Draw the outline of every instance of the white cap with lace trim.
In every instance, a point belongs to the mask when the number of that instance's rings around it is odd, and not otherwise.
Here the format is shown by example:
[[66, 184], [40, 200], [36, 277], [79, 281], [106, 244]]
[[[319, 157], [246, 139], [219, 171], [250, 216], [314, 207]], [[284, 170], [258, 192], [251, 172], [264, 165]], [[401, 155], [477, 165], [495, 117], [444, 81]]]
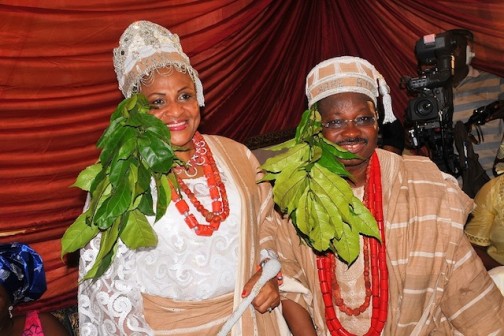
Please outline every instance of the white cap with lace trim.
[[189, 58], [183, 51], [180, 42], [179, 37], [160, 25], [147, 21], [136, 21], [129, 26], [120, 37], [119, 46], [113, 50], [114, 57], [113, 58], [115, 70], [120, 89], [125, 97], [130, 97], [133, 93], [138, 92], [142, 79], [153, 71], [157, 69], [168, 67], [173, 67], [178, 71], [186, 73], [190, 76], [194, 83], [196, 88], [197, 99], [199, 106], [204, 106], [204, 100], [202, 84], [195, 69], [190, 64]]
[[392, 108], [390, 90], [382, 75], [368, 61], [361, 58], [350, 56], [343, 56], [326, 60], [320, 63], [311, 70], [308, 75], [306, 81], [306, 92], [309, 107], [322, 99], [335, 94], [347, 92], [355, 92], [364, 94], [371, 98], [377, 107], [377, 98], [381, 93], [384, 110], [384, 123], [390, 123], [396, 120]]

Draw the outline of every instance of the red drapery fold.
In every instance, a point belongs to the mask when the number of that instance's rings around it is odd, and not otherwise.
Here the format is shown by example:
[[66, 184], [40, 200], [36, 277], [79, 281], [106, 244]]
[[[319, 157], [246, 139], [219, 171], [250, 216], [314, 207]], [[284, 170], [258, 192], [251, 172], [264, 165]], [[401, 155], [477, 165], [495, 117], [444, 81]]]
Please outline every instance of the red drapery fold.
[[366, 58], [378, 68], [391, 88], [396, 115], [401, 116], [409, 97], [399, 87], [400, 76], [416, 76], [416, 63], [413, 51], [414, 43], [423, 35], [460, 27], [473, 30], [476, 42], [475, 67], [504, 76], [504, 4], [500, 1], [442, 1], [421, 3], [414, 0], [367, 1], [363, 0], [331, 1], [216, 0], [136, 1], [129, 0], [109, 1], [92, 0], [26, 1], [0, 1], [0, 182], [0, 242], [21, 241], [29, 243], [43, 255], [48, 281], [48, 290], [41, 299], [32, 305], [47, 310], [69, 306], [76, 303], [77, 269], [64, 264], [60, 258], [60, 239], [64, 231], [81, 212], [85, 195], [71, 186], [80, 170], [94, 162], [99, 156], [94, 144], [108, 124], [109, 116], [121, 99], [112, 65], [112, 52], [125, 28], [134, 20], [150, 20], [167, 27], [180, 36], [183, 47], [202, 78], [207, 105], [203, 112], [201, 131], [227, 136], [242, 142], [251, 136], [294, 128], [306, 106], [304, 83], [306, 74], [318, 62], [333, 56], [354, 55]]

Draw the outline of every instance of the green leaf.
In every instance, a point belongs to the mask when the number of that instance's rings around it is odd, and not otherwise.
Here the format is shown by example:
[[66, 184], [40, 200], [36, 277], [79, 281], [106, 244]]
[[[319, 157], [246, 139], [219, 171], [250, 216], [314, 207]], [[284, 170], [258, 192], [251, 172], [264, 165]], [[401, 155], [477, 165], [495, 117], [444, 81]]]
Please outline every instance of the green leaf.
[[303, 112], [300, 122], [297, 127], [296, 129], [295, 138], [296, 143], [300, 143], [302, 141], [305, 134], [309, 127], [310, 127], [312, 114], [312, 110], [308, 109]]
[[90, 222], [89, 225], [96, 225], [94, 219], [96, 212], [103, 203], [110, 195], [111, 190], [112, 190], [110, 182], [108, 180], [108, 175], [103, 174], [105, 177], [96, 188], [93, 192], [90, 192], [92, 196], [91, 195], [88, 212], [87, 210], [88, 215], [87, 217]]
[[117, 218], [114, 222], [109, 229], [101, 232], [100, 246], [99, 251], [96, 258], [92, 268], [85, 275], [84, 279], [95, 278], [101, 276], [111, 264], [112, 258], [116, 250], [119, 237], [119, 229], [121, 218]]
[[141, 117], [142, 126], [146, 132], [150, 132], [154, 134], [163, 141], [169, 143], [171, 138], [170, 132], [165, 124], [161, 120], [154, 116], [149, 114], [142, 114]]
[[150, 191], [151, 176], [149, 170], [143, 165], [141, 164], [137, 166], [138, 170], [138, 177], [136, 182], [137, 186], [136, 187], [137, 193], [143, 193], [146, 191]]
[[67, 254], [75, 251], [86, 246], [89, 241], [95, 237], [99, 230], [94, 226], [88, 226], [85, 221], [86, 217], [86, 213], [82, 213], [70, 226], [65, 232], [61, 240], [62, 246], [62, 257]]
[[121, 240], [131, 249], [137, 249], [141, 247], [149, 247], [156, 246], [158, 241], [157, 236], [149, 222], [144, 214], [137, 210], [132, 210], [129, 214], [128, 220], [120, 236]]
[[264, 148], [264, 150], [271, 151], [278, 151], [283, 150], [294, 147], [297, 144], [296, 139], [291, 139], [282, 143]]
[[[314, 224], [311, 220], [313, 220], [309, 213], [313, 210], [310, 208], [311, 204], [309, 201], [309, 196], [311, 192], [309, 190], [305, 190], [305, 192], [301, 195], [299, 199], [298, 206], [295, 213], [296, 220], [295, 222], [298, 230], [302, 233], [308, 238]], [[309, 245], [312, 246], [310, 241], [308, 240]]]
[[117, 251], [118, 245], [114, 245], [113, 249], [111, 250], [98, 261], [99, 260], [96, 260], [92, 267], [85, 275], [82, 279], [81, 281], [82, 281], [90, 279], [96, 279], [100, 277], [108, 270]]
[[154, 216], [155, 214], [154, 210], [153, 209], [153, 201], [152, 196], [150, 193], [146, 193], [139, 196], [139, 202], [137, 207], [139, 211], [148, 216]]
[[149, 168], [155, 172], [159, 172], [164, 173], [168, 172], [171, 168], [173, 163], [173, 152], [171, 149], [169, 144], [163, 141], [154, 133], [147, 131], [143, 134], [138, 137], [139, 150], [140, 154], [143, 160], [147, 164]]
[[340, 258], [348, 264], [353, 263], [357, 258], [359, 254], [360, 250], [360, 240], [358, 232], [354, 232], [349, 225], [345, 224], [343, 227], [343, 233], [340, 240], [334, 239], [333, 238], [332, 242], [334, 246], [335, 252]]
[[132, 201], [132, 192], [128, 184], [119, 184], [117, 188], [113, 190], [111, 194], [101, 205], [98, 209], [94, 217], [94, 221], [97, 223], [98, 227], [102, 230], [109, 228], [112, 223], [122, 214], [128, 210]]
[[112, 133], [110, 139], [107, 144], [102, 150], [100, 157], [100, 161], [105, 168], [110, 164], [112, 159], [116, 156], [121, 147], [123, 142], [127, 139], [131, 137], [137, 135], [133, 128], [127, 127], [121, 127], [116, 129], [116, 131]]
[[344, 202], [347, 204], [351, 204], [354, 196], [351, 188], [347, 181], [341, 177], [337, 175], [332, 173], [327, 169], [317, 163], [315, 163], [310, 173], [313, 183], [318, 183], [321, 188], [330, 196], [332, 200], [335, 204], [339, 204], [340, 202]]
[[257, 183], [261, 183], [267, 181], [273, 181], [277, 179], [278, 173], [265, 173], [263, 177], [259, 180], [258, 179]]
[[335, 173], [340, 176], [344, 176], [346, 177], [350, 176], [350, 175], [343, 164], [337, 160], [335, 158], [332, 154], [325, 150], [323, 150], [321, 154], [320, 158], [317, 162], [317, 163], [330, 171], [330, 172]]
[[310, 147], [305, 143], [301, 143], [289, 149], [289, 150], [274, 157], [268, 158], [262, 166], [262, 168], [268, 172], [279, 172], [286, 168], [290, 166], [296, 165], [300, 165], [304, 161], [308, 160], [309, 153]]
[[105, 188], [108, 183], [109, 183], [107, 173], [106, 175], [106, 170], [102, 165], [101, 169], [95, 177], [91, 183], [89, 190], [89, 193], [94, 196], [98, 193], [99, 194], [103, 192], [103, 188]]
[[340, 159], [350, 159], [359, 158], [359, 156], [351, 152], [336, 144], [331, 142], [325, 138], [321, 136], [320, 146], [325, 150], [329, 151], [332, 155]]
[[340, 161], [359, 157], [324, 138], [322, 134], [321, 116], [315, 104], [311, 109], [305, 111], [297, 128], [295, 138], [273, 149], [288, 149], [271, 158], [262, 165], [265, 175], [260, 181], [274, 181], [273, 186], [274, 201], [280, 207], [281, 211], [288, 214], [300, 237], [311, 247], [319, 252], [323, 252], [329, 249], [336, 253], [343, 260], [348, 263], [352, 263], [360, 253], [359, 242], [360, 234], [372, 237], [378, 237], [379, 233], [375, 220], [369, 211], [354, 194], [348, 182], [352, 177]]
[[321, 117], [317, 110], [313, 107], [308, 110], [303, 114], [302, 119], [296, 130], [296, 134], [295, 138], [298, 143], [303, 142], [307, 142], [311, 144], [313, 142], [313, 138], [317, 136], [321, 132], [322, 128], [321, 121]]
[[[326, 194], [324, 190], [320, 187], [318, 183], [312, 183], [311, 187], [315, 195], [317, 195], [317, 200], [320, 208], [315, 209], [322, 212], [328, 215], [331, 228], [328, 232], [332, 233], [336, 239], [340, 239], [343, 232], [343, 222], [340, 211], [329, 195]], [[348, 206], [343, 202], [342, 206]]]
[[[157, 221], [164, 215], [168, 206], [171, 194], [166, 177], [162, 175], [170, 172], [174, 162], [179, 163], [174, 153], [174, 146], [170, 143], [170, 131], [163, 122], [148, 112], [150, 108], [147, 99], [142, 95], [136, 94], [122, 101], [111, 115], [109, 125], [97, 142], [97, 147], [101, 149], [100, 162], [81, 171], [74, 185], [89, 192], [90, 198], [88, 209], [67, 230], [62, 241], [62, 251], [66, 252], [86, 245], [98, 231], [102, 230], [102, 242], [97, 260], [85, 278], [95, 278], [103, 274], [110, 265], [117, 249], [118, 236], [124, 233], [129, 246], [142, 246], [153, 241], [152, 236], [145, 226], [141, 216], [155, 215]], [[153, 198], [151, 184], [152, 179], [156, 184], [158, 198], [154, 212]], [[136, 236], [131, 233], [139, 230], [141, 234]], [[130, 216], [131, 211], [136, 214]]]
[[353, 211], [356, 216], [353, 220], [354, 225], [358, 228], [359, 232], [367, 236], [374, 237], [381, 241], [379, 229], [376, 220], [371, 213], [368, 208], [363, 205], [358, 198], [354, 197], [352, 201], [352, 205]]
[[294, 165], [287, 166], [282, 172], [278, 174], [273, 190], [274, 200], [281, 210], [290, 213], [297, 207], [296, 201], [304, 192], [307, 186], [307, 180], [308, 174], [304, 169], [293, 164]]
[[155, 178], [157, 191], [157, 195], [156, 216], [155, 221], [157, 222], [165, 213], [170, 202], [171, 198], [171, 190], [166, 176], [165, 175]]
[[111, 183], [113, 188], [115, 188], [119, 187], [119, 184], [123, 183], [127, 183], [127, 178], [129, 173], [130, 167], [130, 161], [128, 160], [117, 160], [119, 161], [114, 161], [110, 166], [109, 178], [110, 182]]
[[135, 129], [129, 129], [129, 134], [125, 134], [117, 152], [117, 156], [116, 154], [114, 158], [116, 160], [124, 160], [129, 158], [134, 154], [136, 149], [137, 133], [138, 131]]
[[123, 123], [125, 119], [121, 116], [113, 115], [114, 118], [104, 132], [100, 138], [97, 143], [97, 147], [102, 149], [110, 144], [111, 140], [113, 142], [112, 135], [117, 132], [117, 130], [121, 128]]
[[101, 164], [99, 162], [97, 163], [89, 166], [80, 172], [74, 184], [72, 184], [72, 187], [77, 187], [83, 190], [88, 191], [90, 190], [92, 182], [99, 173], [102, 168]]
[[325, 251], [329, 248], [331, 240], [335, 237], [335, 231], [334, 227], [331, 223], [329, 214], [324, 207], [318, 200], [319, 196], [314, 193], [311, 202], [311, 212], [310, 216], [314, 219], [312, 220], [318, 225], [313, 225], [313, 228], [309, 235], [310, 239], [313, 243], [312, 247], [321, 252]]
[[125, 105], [126, 109], [130, 111], [134, 109], [136, 104], [137, 104], [138, 99], [138, 95], [133, 95], [126, 101]]

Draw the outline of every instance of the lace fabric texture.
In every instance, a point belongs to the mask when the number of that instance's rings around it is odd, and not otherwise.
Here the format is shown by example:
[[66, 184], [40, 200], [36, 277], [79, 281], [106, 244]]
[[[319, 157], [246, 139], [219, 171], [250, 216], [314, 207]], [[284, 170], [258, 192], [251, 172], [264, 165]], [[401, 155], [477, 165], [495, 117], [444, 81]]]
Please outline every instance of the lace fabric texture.
[[[360, 252], [358, 258], [350, 267], [345, 263], [336, 258], [336, 277], [341, 290], [341, 295], [346, 305], [352, 308], [359, 307], [364, 301], [366, 295], [364, 279], [363, 239], [360, 235]], [[363, 335], [369, 330], [372, 310], [371, 304], [364, 312], [357, 316], [349, 316], [343, 313], [337, 308], [335, 310], [339, 320], [346, 329], [357, 335]], [[354, 195], [362, 201], [364, 194], [364, 187], [353, 188]]]
[[[108, 335], [153, 335], [152, 331], [143, 318], [143, 305], [141, 293], [181, 300], [201, 300], [215, 297], [233, 291], [236, 278], [236, 266], [238, 258], [240, 207], [239, 195], [234, 184], [219, 168], [228, 193], [231, 211], [229, 217], [211, 237], [199, 237], [185, 223], [172, 202], [164, 217], [152, 224], [159, 238], [157, 247], [135, 251], [130, 250], [121, 243], [113, 264], [106, 274], [95, 282], [85, 281], [79, 287], [79, 315], [81, 336]], [[92, 266], [98, 251], [100, 238], [98, 235], [81, 253], [80, 277]], [[205, 207], [211, 208], [211, 202], [205, 178], [185, 180], [187, 184]], [[205, 223], [201, 215], [188, 203], [192, 212], [201, 223]]]

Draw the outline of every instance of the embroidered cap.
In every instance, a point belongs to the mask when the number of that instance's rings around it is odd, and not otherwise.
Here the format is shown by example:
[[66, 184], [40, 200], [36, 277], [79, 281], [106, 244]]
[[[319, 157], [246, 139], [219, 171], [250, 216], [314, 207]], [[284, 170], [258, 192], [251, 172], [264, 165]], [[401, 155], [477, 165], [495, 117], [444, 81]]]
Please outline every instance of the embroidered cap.
[[390, 94], [390, 90], [383, 77], [368, 61], [361, 58], [350, 56], [343, 56], [326, 60], [320, 63], [311, 70], [308, 75], [306, 81], [306, 92], [309, 107], [322, 99], [335, 94], [347, 92], [354, 92], [364, 94], [371, 98], [377, 107], [377, 98], [381, 93], [384, 110], [384, 123], [388, 123], [392, 122], [396, 119], [393, 113]]
[[198, 104], [204, 107], [204, 100], [202, 84], [195, 69], [191, 66], [188, 56], [183, 52], [178, 35], [172, 33], [167, 29], [157, 24], [147, 21], [136, 21], [129, 26], [120, 37], [119, 46], [113, 50], [113, 57], [114, 67], [117, 77], [119, 88], [127, 99], [134, 93], [138, 92], [142, 78], [157, 69], [167, 67], [173, 67], [178, 71], [189, 74], [195, 84]]

